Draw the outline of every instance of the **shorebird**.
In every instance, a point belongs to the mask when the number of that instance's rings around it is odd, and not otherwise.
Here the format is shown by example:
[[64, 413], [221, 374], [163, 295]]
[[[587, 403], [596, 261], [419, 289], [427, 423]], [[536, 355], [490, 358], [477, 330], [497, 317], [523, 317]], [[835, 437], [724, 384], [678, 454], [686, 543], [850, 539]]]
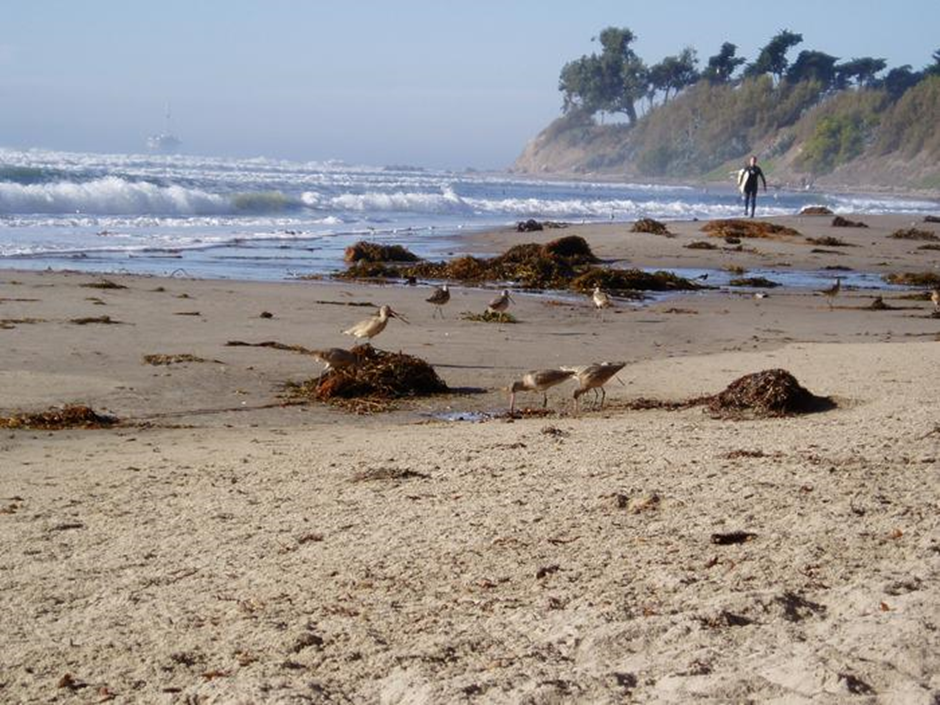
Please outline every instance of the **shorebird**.
[[504, 289], [500, 295], [491, 300], [488, 306], [488, 310], [494, 313], [503, 313], [508, 309], [510, 301], [511, 302], [515, 303], [510, 294], [509, 289]]
[[940, 310], [940, 289], [934, 289], [931, 294], [931, 300], [934, 306], [935, 312]]
[[615, 363], [607, 362], [602, 362], [584, 366], [567, 368], [561, 368], [566, 371], [570, 371], [578, 382], [579, 386], [574, 392], [575, 410], [578, 410], [578, 398], [588, 391], [593, 390], [596, 399], [600, 391], [600, 408], [602, 408], [606, 397], [604, 385], [625, 367], [626, 363], [619, 362]]
[[354, 336], [358, 339], [365, 338], [369, 340], [381, 333], [385, 328], [390, 317], [395, 317], [407, 324], [409, 322], [400, 315], [395, 312], [387, 305], [382, 305], [377, 314], [367, 319], [360, 321], [348, 329], [343, 331], [343, 334]]
[[352, 367], [358, 364], [358, 357], [353, 353], [345, 349], [333, 347], [333, 348], [314, 350], [310, 351], [312, 356], [326, 365], [322, 373], [324, 375], [331, 370], [337, 370]]
[[543, 395], [543, 408], [547, 407], [547, 389], [557, 385], [572, 377], [575, 373], [570, 369], [547, 369], [527, 372], [521, 380], [513, 382], [509, 389], [510, 393], [510, 416], [515, 412], [515, 396], [518, 391], [541, 391]]
[[833, 307], [833, 300], [841, 292], [841, 278], [837, 276], [835, 284], [830, 287], [819, 292], [828, 298], [830, 311]]
[[607, 293], [601, 290], [600, 286], [596, 286], [592, 295], [592, 300], [595, 308], [599, 311], [613, 306], [613, 302]]
[[425, 301], [435, 305], [434, 315], [440, 312], [441, 317], [444, 318], [443, 310], [443, 306], [447, 304], [450, 300], [451, 295], [447, 284], [443, 284], [442, 286], [435, 288], [434, 292]]

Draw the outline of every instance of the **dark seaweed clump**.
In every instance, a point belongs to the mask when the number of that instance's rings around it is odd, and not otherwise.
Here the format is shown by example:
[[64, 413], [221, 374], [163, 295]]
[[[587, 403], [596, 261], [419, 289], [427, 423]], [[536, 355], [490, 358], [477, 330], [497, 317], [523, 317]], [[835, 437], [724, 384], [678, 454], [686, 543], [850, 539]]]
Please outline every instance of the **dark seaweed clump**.
[[893, 239], [897, 239], [921, 241], [939, 241], [940, 237], [929, 231], [912, 227], [907, 229], [901, 229], [894, 232], [889, 237]]
[[816, 412], [832, 408], [835, 404], [827, 397], [818, 397], [802, 386], [790, 372], [779, 368], [746, 375], [732, 382], [725, 390], [714, 396], [707, 403], [707, 410], [715, 416], [730, 416], [777, 417]]
[[807, 216], [818, 216], [833, 215], [833, 211], [827, 207], [823, 206], [809, 206], [804, 208], [800, 211], [800, 215]]
[[597, 286], [616, 292], [644, 290], [662, 291], [673, 290], [692, 290], [701, 288], [698, 284], [667, 272], [648, 273], [637, 270], [615, 270], [595, 266], [599, 261], [584, 238], [577, 236], [566, 236], [544, 244], [528, 243], [513, 246], [499, 256], [488, 258], [465, 256], [444, 262], [421, 262], [411, 265], [398, 266], [386, 263], [357, 262], [334, 276], [347, 279], [405, 279], [414, 278], [457, 281], [468, 283], [497, 282], [512, 282], [524, 288], [543, 289], [570, 289], [580, 292], [588, 292]]
[[834, 236], [823, 236], [821, 237], [807, 237], [806, 240], [809, 243], [826, 247], [854, 247], [855, 245], [846, 242]]
[[641, 233], [647, 233], [659, 235], [672, 235], [664, 223], [651, 218], [643, 218], [636, 221], [632, 227], [630, 232]]
[[364, 262], [376, 263], [383, 262], [419, 262], [420, 258], [402, 245], [387, 245], [360, 241], [346, 248], [344, 255], [344, 259], [347, 263]]
[[312, 399], [338, 405], [357, 412], [368, 412], [392, 409], [394, 400], [427, 396], [449, 392], [449, 388], [437, 374], [432, 366], [424, 360], [407, 354], [382, 351], [369, 345], [359, 345], [350, 351], [358, 357], [358, 363], [351, 367], [331, 370], [321, 377], [288, 386], [289, 396]]
[[60, 408], [54, 408], [46, 411], [33, 413], [21, 413], [8, 416], [0, 416], [0, 428], [13, 429], [58, 430], [77, 428], [88, 429], [108, 428], [120, 422], [116, 417], [99, 414], [89, 407], [84, 405], [67, 405]]
[[777, 282], [773, 281], [763, 277], [742, 277], [729, 280], [729, 286], [738, 287], [767, 288], [773, 288], [781, 285]]
[[859, 221], [855, 221], [839, 216], [835, 216], [832, 221], [831, 225], [834, 227], [857, 228], [866, 228], [870, 227], [866, 223]]
[[897, 285], [925, 287], [935, 287], [940, 286], [940, 275], [933, 272], [907, 272], [905, 273], [892, 273], [888, 274], [883, 277], [886, 282]]

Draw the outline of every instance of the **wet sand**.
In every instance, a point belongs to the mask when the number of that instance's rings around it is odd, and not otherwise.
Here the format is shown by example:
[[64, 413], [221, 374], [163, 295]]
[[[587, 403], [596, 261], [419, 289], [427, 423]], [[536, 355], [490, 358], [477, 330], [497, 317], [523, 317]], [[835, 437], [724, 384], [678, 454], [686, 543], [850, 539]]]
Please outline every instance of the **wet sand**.
[[[825, 701], [933, 702], [940, 692], [940, 632], [936, 630], [940, 569], [940, 401], [939, 322], [930, 303], [883, 294], [895, 311], [864, 310], [878, 292], [845, 291], [832, 310], [809, 290], [775, 289], [763, 301], [734, 291], [695, 292], [641, 305], [625, 302], [600, 317], [576, 296], [518, 294], [515, 325], [472, 324], [456, 314], [483, 310], [493, 291], [456, 288], [444, 321], [432, 319], [427, 287], [349, 285], [328, 282], [254, 283], [106, 276], [127, 289], [84, 288], [101, 278], [83, 274], [0, 272], [1, 407], [7, 412], [81, 401], [134, 424], [103, 431], [0, 431], [0, 628], [0, 698], [7, 701], [230, 702], [553, 702]], [[582, 233], [601, 257], [632, 265], [718, 269], [727, 264], [817, 269], [837, 264], [858, 271], [935, 271], [938, 252], [885, 237], [910, 217], [862, 217], [869, 230], [831, 230], [827, 218], [776, 219], [810, 236], [833, 235], [857, 244], [839, 255], [811, 253], [812, 244], [746, 241], [758, 253], [688, 250], [683, 245], [703, 238], [696, 223], [675, 224], [676, 238], [628, 233], [623, 226], [590, 226], [522, 235], [506, 231], [470, 236], [468, 248], [491, 253], [513, 243]], [[389, 415], [357, 416], [318, 405], [278, 406], [282, 383], [314, 377], [321, 367], [310, 357], [266, 348], [225, 346], [230, 339], [321, 347], [350, 344], [339, 332], [372, 311], [353, 302], [390, 303], [413, 323], [391, 322], [375, 345], [425, 357], [457, 394], [405, 404]], [[624, 404], [639, 397], [675, 400], [718, 391], [741, 374], [783, 366], [814, 392], [835, 397], [836, 410], [799, 418], [731, 422], [712, 419], [700, 409], [632, 412]], [[456, 424], [435, 419], [439, 412], [504, 410], [507, 384], [527, 369], [605, 359], [629, 362], [608, 389], [609, 409], [570, 416], [570, 386], [550, 391], [552, 417]], [[208, 361], [151, 367], [144, 354], [194, 354]], [[741, 544], [715, 545], [711, 536], [738, 530], [754, 534]], [[105, 315], [117, 323], [74, 324], [73, 319]]]

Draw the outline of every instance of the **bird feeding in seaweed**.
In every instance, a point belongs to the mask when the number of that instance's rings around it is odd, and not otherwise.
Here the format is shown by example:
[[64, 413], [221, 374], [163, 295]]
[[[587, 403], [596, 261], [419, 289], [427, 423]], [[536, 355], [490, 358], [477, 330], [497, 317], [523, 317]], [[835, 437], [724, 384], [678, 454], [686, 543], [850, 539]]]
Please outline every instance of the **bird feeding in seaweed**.
[[514, 299], [512, 298], [508, 289], [504, 289], [501, 294], [490, 301], [488, 306], [488, 310], [494, 313], [503, 313], [508, 309], [510, 302], [515, 303]]
[[342, 348], [332, 347], [333, 348], [312, 350], [311, 355], [316, 359], [326, 364], [323, 371], [323, 375], [332, 370], [339, 370], [354, 366], [358, 363], [358, 359], [354, 353], [348, 350]]
[[380, 334], [385, 328], [390, 318], [397, 318], [406, 324], [410, 323], [403, 317], [394, 311], [387, 305], [383, 305], [375, 315], [367, 319], [360, 321], [348, 329], [344, 330], [342, 334], [351, 335], [358, 339], [364, 338], [370, 340]]
[[435, 306], [433, 317], [438, 313], [444, 318], [443, 308], [450, 300], [451, 296], [448, 285], [446, 283], [438, 287], [436, 287], [433, 293], [425, 301], [432, 304]]
[[541, 391], [543, 395], [543, 408], [547, 407], [547, 390], [571, 378], [574, 374], [572, 370], [558, 369], [546, 369], [527, 372], [520, 380], [513, 382], [509, 388], [510, 396], [510, 415], [515, 414], [515, 397], [518, 392], [527, 391]]
[[607, 395], [603, 386], [625, 367], [626, 363], [620, 362], [613, 363], [609, 362], [602, 362], [585, 366], [561, 368], [572, 373], [579, 385], [573, 395], [576, 413], [578, 409], [579, 397], [588, 391], [593, 391], [596, 400], [600, 393], [600, 408], [602, 408]]

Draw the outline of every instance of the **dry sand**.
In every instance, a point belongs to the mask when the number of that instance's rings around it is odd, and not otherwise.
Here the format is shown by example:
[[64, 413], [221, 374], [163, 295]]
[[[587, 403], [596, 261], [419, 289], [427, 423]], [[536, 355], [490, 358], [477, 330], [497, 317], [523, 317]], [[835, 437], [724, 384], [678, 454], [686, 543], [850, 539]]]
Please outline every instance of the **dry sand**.
[[[90, 290], [88, 274], [0, 273], [0, 340], [0, 405], [9, 412], [80, 400], [137, 424], [110, 431], [0, 432], [0, 701], [7, 702], [600, 702], [856, 702], [937, 703], [940, 695], [940, 359], [929, 304], [885, 296], [899, 310], [865, 312], [871, 293], [847, 291], [832, 310], [808, 292], [776, 290], [763, 302], [733, 293], [696, 293], [639, 308], [625, 303], [598, 319], [583, 301], [557, 296], [517, 296], [519, 324], [496, 326], [457, 320], [459, 310], [481, 310], [493, 292], [457, 288], [445, 321], [432, 321], [427, 288], [365, 286], [316, 282], [268, 284], [111, 277], [128, 289]], [[389, 303], [412, 320], [411, 327], [393, 321], [376, 343], [427, 358], [452, 387], [484, 389], [405, 405], [392, 414], [360, 417], [318, 406], [280, 407], [280, 384], [312, 377], [320, 368], [310, 357], [264, 348], [225, 347], [226, 340], [276, 341], [313, 347], [349, 344], [338, 331], [372, 311], [323, 301]], [[844, 255], [813, 255], [805, 243], [752, 243], [762, 254], [686, 250], [699, 224], [679, 224], [677, 238], [626, 234], [623, 227], [576, 227], [604, 257], [655, 266], [763, 266], [785, 260], [798, 268], [836, 263], [867, 271], [933, 271], [938, 253], [884, 237], [908, 217], [870, 218], [871, 230], [830, 232], [827, 219], [793, 219], [806, 235], [832, 234], [861, 244]], [[624, 386], [609, 384], [610, 408], [573, 417], [566, 413], [570, 387], [549, 393], [555, 415], [542, 419], [451, 424], [426, 415], [442, 411], [502, 408], [507, 396], [497, 389], [528, 368], [625, 359]], [[641, 396], [672, 400], [718, 391], [742, 373], [784, 366], [812, 391], [835, 397], [838, 409], [798, 418], [730, 422], [712, 419], [702, 411], [629, 411], [624, 403]], [[477, 251], [490, 251], [527, 237], [498, 231], [471, 240]], [[197, 355], [209, 361], [154, 367], [140, 360], [152, 353]], [[736, 530], [754, 534], [741, 544], [713, 544], [712, 535]], [[70, 319], [103, 315], [121, 323], [76, 325]]]

